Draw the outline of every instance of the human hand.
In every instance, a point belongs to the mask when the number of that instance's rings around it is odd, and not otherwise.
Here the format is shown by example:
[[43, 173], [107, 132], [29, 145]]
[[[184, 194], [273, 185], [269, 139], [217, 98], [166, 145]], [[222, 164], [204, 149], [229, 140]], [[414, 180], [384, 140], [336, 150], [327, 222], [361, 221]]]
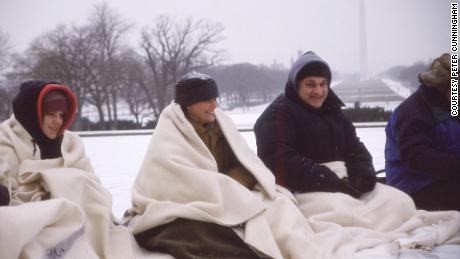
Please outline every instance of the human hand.
[[352, 183], [346, 179], [340, 179], [339, 183], [338, 184], [338, 188], [340, 192], [347, 194], [357, 199], [360, 198], [363, 193], [358, 189], [354, 187]]
[[350, 182], [355, 188], [364, 193], [367, 192], [371, 191], [374, 189], [376, 182], [376, 177], [374, 176], [356, 176], [354, 177], [350, 177]]

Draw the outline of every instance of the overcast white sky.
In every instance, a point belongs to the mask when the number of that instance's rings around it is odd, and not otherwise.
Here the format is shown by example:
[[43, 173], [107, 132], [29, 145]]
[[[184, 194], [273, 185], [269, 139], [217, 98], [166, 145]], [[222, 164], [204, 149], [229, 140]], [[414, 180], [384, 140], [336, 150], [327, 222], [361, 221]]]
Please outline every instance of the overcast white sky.
[[[360, 67], [359, 48], [359, 0], [126, 0], [106, 0], [110, 7], [116, 10], [121, 16], [137, 25], [131, 33], [130, 39], [138, 39], [142, 26], [151, 24], [155, 16], [165, 14], [180, 18], [185, 17], [203, 18], [224, 24], [224, 39], [218, 47], [227, 49], [227, 63], [249, 62], [255, 64], [271, 64], [274, 60], [288, 66], [299, 50], [304, 51], [313, 50], [331, 64], [332, 69], [344, 73], [358, 72]], [[457, 1], [443, 0], [364, 0], [366, 9], [369, 71], [373, 75], [395, 65], [410, 65], [417, 61], [427, 61], [449, 51], [450, 31], [450, 3]], [[45, 32], [54, 29], [59, 24], [81, 24], [87, 20], [95, 4], [103, 1], [97, 0], [0, 0], [0, 28], [8, 34], [16, 52], [22, 52], [27, 48], [31, 41]]]

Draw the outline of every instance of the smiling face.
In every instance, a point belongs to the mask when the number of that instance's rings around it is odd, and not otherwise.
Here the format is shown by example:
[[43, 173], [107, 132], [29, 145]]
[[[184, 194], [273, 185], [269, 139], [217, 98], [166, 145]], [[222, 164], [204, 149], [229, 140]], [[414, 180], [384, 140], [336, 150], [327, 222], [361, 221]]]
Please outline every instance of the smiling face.
[[215, 98], [213, 98], [208, 100], [195, 103], [186, 107], [186, 110], [189, 117], [194, 121], [200, 124], [204, 125], [208, 123], [211, 123], [215, 121], [215, 116], [214, 112], [217, 106], [217, 102]]
[[322, 106], [324, 102], [327, 97], [329, 88], [327, 78], [323, 77], [315, 76], [308, 76], [299, 81], [297, 91], [299, 96], [303, 101], [306, 104], [314, 108], [314, 109], [318, 109]]
[[56, 139], [57, 135], [63, 124], [64, 120], [64, 115], [65, 115], [63, 111], [55, 111], [44, 114], [42, 119], [41, 128], [42, 132], [50, 139]]

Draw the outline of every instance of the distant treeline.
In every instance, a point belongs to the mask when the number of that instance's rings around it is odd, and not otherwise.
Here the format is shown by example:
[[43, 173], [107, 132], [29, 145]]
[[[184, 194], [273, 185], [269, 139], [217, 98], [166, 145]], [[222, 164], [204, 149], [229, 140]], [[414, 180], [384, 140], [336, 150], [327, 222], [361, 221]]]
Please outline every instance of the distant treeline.
[[[97, 129], [116, 129], [126, 127], [118, 124], [126, 118], [120, 118], [128, 109], [135, 126], [139, 127], [147, 121], [155, 121], [164, 107], [171, 102], [174, 92], [174, 85], [180, 76], [192, 70], [209, 73], [218, 80], [221, 97], [227, 107], [247, 106], [268, 101], [281, 91], [287, 72], [277, 67], [256, 66], [249, 64], [239, 64], [224, 66], [218, 66], [225, 52], [216, 46], [223, 38], [223, 27], [218, 23], [213, 23], [209, 21], [188, 19], [178, 20], [168, 16], [158, 16], [151, 25], [144, 26], [138, 34], [138, 48], [127, 44], [125, 39], [128, 33], [133, 33], [133, 24], [129, 23], [106, 4], [102, 3], [95, 6], [93, 11], [86, 23], [79, 25], [61, 25], [37, 38], [24, 53], [9, 57], [9, 67], [1, 66], [0, 70], [5, 79], [0, 82], [0, 120], [6, 119], [11, 113], [11, 100], [18, 90], [17, 86], [26, 79], [46, 79], [58, 81], [71, 87], [79, 99], [78, 115], [74, 129], [79, 130], [90, 124], [82, 117], [84, 109], [94, 111], [91, 119], [97, 118]], [[0, 64], [6, 64], [7, 48], [0, 48]], [[7, 46], [7, 37], [0, 32], [0, 42]]]
[[[258, 66], [246, 63], [242, 64], [220, 65], [225, 55], [225, 50], [219, 49], [218, 44], [222, 41], [224, 28], [221, 24], [203, 20], [184, 19], [179, 20], [169, 16], [159, 16], [150, 24], [145, 26], [139, 31], [105, 3], [94, 5], [94, 10], [84, 24], [72, 25], [60, 25], [35, 39], [23, 53], [12, 54], [8, 36], [0, 31], [0, 121], [6, 120], [12, 113], [11, 103], [13, 96], [17, 93], [20, 82], [29, 79], [46, 79], [58, 81], [71, 87], [79, 100], [78, 113], [73, 130], [97, 130], [153, 127], [161, 111], [173, 99], [174, 85], [178, 78], [188, 72], [195, 71], [207, 73], [214, 77], [219, 85], [221, 103], [224, 109], [231, 109], [235, 107], [245, 107], [270, 102], [283, 91], [287, 76], [288, 70], [278, 64], [270, 66]], [[415, 77], [402, 68], [396, 68], [388, 73], [397, 80], [411, 80]], [[131, 46], [125, 39], [129, 36], [137, 36], [137, 46]], [[366, 115], [358, 115], [356, 110], [352, 116], [361, 119]], [[368, 110], [372, 115], [375, 111]], [[369, 118], [383, 118], [373, 116]]]
[[392, 111], [388, 111], [381, 107], [371, 107], [361, 106], [359, 102], [356, 102], [353, 108], [347, 108], [343, 109], [344, 115], [348, 118], [353, 122], [377, 122], [388, 121], [390, 115], [391, 115]]
[[388, 77], [400, 82], [405, 86], [411, 88], [412, 93], [420, 84], [418, 77], [419, 74], [427, 69], [429, 63], [418, 62], [414, 64], [409, 66], [397, 66], [390, 69], [385, 72], [384, 76]]

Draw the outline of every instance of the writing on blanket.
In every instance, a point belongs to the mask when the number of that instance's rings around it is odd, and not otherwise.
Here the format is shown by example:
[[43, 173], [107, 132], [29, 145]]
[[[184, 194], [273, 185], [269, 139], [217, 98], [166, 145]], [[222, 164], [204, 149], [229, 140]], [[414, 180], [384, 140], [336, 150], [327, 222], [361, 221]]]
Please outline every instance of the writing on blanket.
[[56, 245], [45, 250], [43, 257], [43, 259], [57, 259], [64, 258], [64, 257], [70, 250], [75, 242], [79, 237], [83, 235], [84, 231], [84, 226], [82, 226], [79, 230], [72, 234], [68, 237], [60, 242]]

